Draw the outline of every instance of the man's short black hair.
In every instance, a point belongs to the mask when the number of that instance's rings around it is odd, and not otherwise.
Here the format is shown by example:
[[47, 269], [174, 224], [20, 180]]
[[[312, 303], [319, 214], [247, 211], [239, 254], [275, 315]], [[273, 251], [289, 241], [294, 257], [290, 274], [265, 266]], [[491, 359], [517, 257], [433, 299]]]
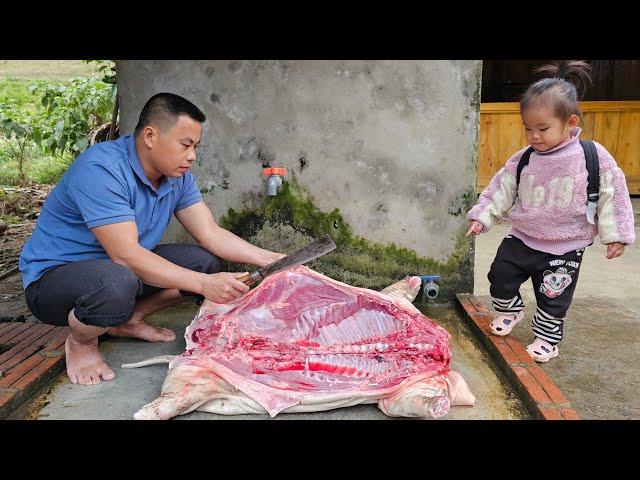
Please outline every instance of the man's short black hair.
[[186, 99], [178, 95], [171, 93], [158, 93], [151, 97], [146, 103], [141, 111], [138, 123], [133, 134], [136, 136], [141, 132], [143, 128], [149, 125], [153, 125], [163, 131], [165, 131], [175, 123], [180, 115], [186, 115], [202, 124], [206, 121], [206, 117], [202, 111], [192, 103]]

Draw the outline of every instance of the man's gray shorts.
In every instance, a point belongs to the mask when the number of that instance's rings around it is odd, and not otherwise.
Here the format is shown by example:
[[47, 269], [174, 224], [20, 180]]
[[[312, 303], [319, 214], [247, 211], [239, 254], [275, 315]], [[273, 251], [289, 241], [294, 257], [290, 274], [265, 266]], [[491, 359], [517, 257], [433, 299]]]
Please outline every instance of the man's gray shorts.
[[[137, 299], [149, 296], [164, 289], [144, 284], [129, 268], [105, 259], [81, 261], [59, 266], [45, 272], [39, 279], [27, 286], [24, 294], [27, 305], [35, 317], [45, 323], [55, 325], [68, 325], [68, 314], [73, 308], [76, 318], [84, 324], [102, 327], [113, 327], [127, 322], [132, 317]], [[205, 273], [219, 273], [222, 266], [220, 259], [200, 246], [180, 244], [165, 244], [154, 248], [154, 253], [175, 264], [193, 271]], [[181, 291], [183, 295], [201, 299], [204, 297], [194, 293]]]

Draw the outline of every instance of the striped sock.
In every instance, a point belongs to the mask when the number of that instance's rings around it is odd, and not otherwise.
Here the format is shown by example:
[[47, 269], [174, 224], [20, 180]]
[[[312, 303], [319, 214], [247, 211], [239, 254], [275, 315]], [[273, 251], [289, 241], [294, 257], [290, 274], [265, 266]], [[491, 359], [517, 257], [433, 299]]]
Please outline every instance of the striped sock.
[[515, 314], [523, 310], [524, 306], [522, 299], [519, 295], [517, 295], [510, 299], [506, 300], [492, 297], [492, 304], [495, 310], [501, 313], [511, 314]]
[[532, 329], [535, 335], [540, 338], [545, 340], [551, 344], [554, 345], [558, 344], [562, 338], [562, 330], [564, 318], [556, 318], [544, 312], [538, 307], [533, 317], [532, 325]]

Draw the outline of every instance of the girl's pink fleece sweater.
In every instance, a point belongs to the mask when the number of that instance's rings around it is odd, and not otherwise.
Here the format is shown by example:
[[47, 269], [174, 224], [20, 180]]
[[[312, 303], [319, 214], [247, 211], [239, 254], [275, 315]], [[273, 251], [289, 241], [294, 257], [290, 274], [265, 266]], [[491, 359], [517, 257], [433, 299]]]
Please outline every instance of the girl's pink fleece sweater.
[[586, 215], [587, 199], [587, 174], [584, 153], [579, 141], [580, 127], [572, 131], [569, 140], [546, 152], [532, 152], [528, 165], [522, 169], [518, 191], [516, 195], [516, 173], [519, 160], [527, 147], [515, 153], [497, 173], [488, 186], [481, 194], [478, 203], [467, 213], [467, 218], [482, 223], [486, 232], [506, 214], [512, 225], [510, 234], [520, 239], [532, 249], [559, 255], [588, 246], [599, 233], [602, 244], [617, 242], [631, 244], [635, 242], [634, 216], [624, 175], [614, 159], [603, 146], [595, 142], [600, 168], [600, 194], [595, 225], [588, 223]]

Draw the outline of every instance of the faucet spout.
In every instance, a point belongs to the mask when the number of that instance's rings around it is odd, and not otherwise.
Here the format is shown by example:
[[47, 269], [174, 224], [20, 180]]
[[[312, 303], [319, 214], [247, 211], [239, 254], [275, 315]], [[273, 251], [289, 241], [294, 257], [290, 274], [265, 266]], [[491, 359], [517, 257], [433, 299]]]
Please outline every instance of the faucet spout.
[[275, 196], [279, 187], [281, 186], [283, 182], [282, 178], [286, 173], [286, 169], [284, 168], [269, 167], [263, 169], [263, 175], [269, 175], [266, 183], [267, 195], [271, 196]]
[[282, 185], [282, 178], [278, 175], [270, 175], [270, 176], [267, 180], [267, 195], [271, 196], [275, 196], [277, 193], [278, 188]]

